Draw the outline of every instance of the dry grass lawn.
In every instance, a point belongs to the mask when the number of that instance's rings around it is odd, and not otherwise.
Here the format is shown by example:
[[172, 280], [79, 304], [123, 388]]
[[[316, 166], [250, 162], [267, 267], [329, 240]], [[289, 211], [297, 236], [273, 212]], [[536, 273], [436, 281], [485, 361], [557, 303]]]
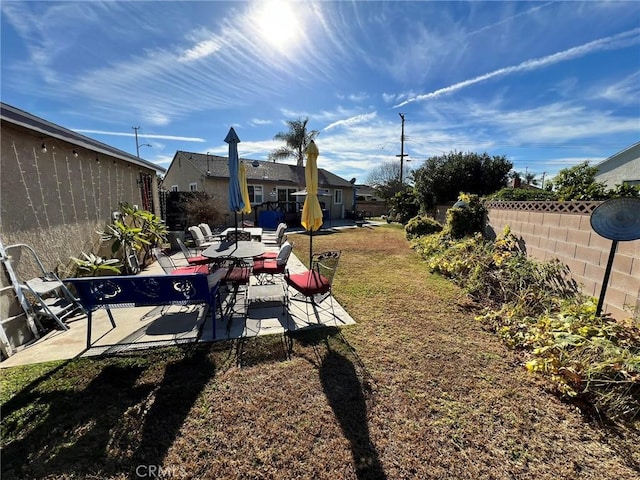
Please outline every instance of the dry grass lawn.
[[[183, 349], [160, 349], [137, 354], [10, 369], [2, 372], [2, 478], [116, 478], [303, 479], [570, 479], [640, 479], [639, 425], [602, 425], [583, 416], [577, 408], [558, 399], [541, 379], [526, 372], [520, 358], [474, 320], [474, 312], [458, 289], [446, 281], [430, 274], [396, 225], [346, 230], [314, 237], [314, 250], [342, 249], [343, 255], [335, 283], [335, 295], [358, 324], [339, 330], [314, 330], [291, 337], [272, 336], [243, 342], [224, 342]], [[294, 235], [296, 253], [300, 259], [308, 258], [308, 236]]]

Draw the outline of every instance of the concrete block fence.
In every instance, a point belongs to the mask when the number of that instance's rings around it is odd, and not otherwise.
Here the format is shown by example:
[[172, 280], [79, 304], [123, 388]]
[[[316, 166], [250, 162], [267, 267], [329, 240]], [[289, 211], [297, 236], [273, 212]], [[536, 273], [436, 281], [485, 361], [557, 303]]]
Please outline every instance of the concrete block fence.
[[[599, 298], [606, 267], [613, 241], [601, 237], [591, 228], [590, 219], [591, 213], [600, 202], [487, 202], [488, 212], [486, 226], [488, 235], [500, 235], [507, 224], [515, 236], [520, 239], [528, 256], [544, 261], [557, 259], [569, 267], [572, 277], [581, 287], [585, 294]], [[630, 318], [640, 318], [640, 240], [630, 241], [619, 241], [603, 305], [603, 313], [607, 313], [619, 320]]]

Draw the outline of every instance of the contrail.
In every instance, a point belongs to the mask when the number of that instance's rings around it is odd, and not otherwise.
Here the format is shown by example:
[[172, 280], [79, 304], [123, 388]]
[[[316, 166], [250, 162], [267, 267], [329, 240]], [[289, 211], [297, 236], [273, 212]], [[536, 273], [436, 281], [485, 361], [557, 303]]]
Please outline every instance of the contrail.
[[[207, 140], [197, 137], [186, 137], [166, 135], [146, 134], [140, 135], [145, 138], [150, 138], [170, 140], [175, 140], [193, 142], [204, 142]], [[118, 136], [134, 137], [136, 135], [134, 133], [130, 133], [118, 132], [95, 130], [81, 129], [71, 129], [76, 132], [81, 133], [87, 133]]]
[[581, 57], [593, 52], [610, 49], [617, 48], [619, 41], [626, 40], [640, 33], [640, 27], [632, 30], [600, 39], [547, 56], [536, 59], [528, 60], [516, 66], [505, 67], [483, 75], [439, 89], [430, 93], [416, 96], [391, 107], [398, 108], [413, 102], [426, 100], [459, 90], [468, 86], [479, 83], [492, 78], [507, 75], [513, 73], [538, 69], [561, 62]]

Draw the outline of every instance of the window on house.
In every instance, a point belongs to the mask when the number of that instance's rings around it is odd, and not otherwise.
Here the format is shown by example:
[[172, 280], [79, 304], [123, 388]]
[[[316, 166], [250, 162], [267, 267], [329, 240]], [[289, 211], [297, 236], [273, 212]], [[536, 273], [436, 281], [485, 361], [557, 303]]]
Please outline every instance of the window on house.
[[199, 190], [197, 188], [197, 183], [190, 183], [189, 186], [189, 191], [195, 191]]
[[250, 201], [251, 204], [261, 204], [264, 202], [263, 187], [262, 185], [248, 185], [248, 189]]
[[342, 204], [343, 202], [342, 193], [343, 193], [341, 189], [335, 189], [334, 192], [334, 204]]
[[635, 186], [640, 186], [640, 180], [624, 180], [623, 183], [624, 185]]
[[178, 192], [179, 191], [178, 189], [178, 185], [172, 185], [170, 191], [174, 192]]

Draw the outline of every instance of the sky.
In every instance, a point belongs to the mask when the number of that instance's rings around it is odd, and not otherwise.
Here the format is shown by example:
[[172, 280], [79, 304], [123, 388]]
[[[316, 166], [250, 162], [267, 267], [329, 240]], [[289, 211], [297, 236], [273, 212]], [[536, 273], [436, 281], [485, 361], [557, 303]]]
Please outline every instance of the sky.
[[551, 178], [560, 170], [588, 160], [592, 166], [640, 140], [640, 1], [380, 2], [370, 1], [294, 2], [259, 0], [254, 2], [192, 1], [93, 1], [45, 2], [1, 0], [1, 101], [135, 155], [134, 127], [138, 127], [140, 156], [167, 169], [177, 150], [227, 156], [229, 146], [223, 141], [230, 127], [234, 127], [241, 141], [237, 149], [242, 158], [266, 160], [270, 152], [283, 144], [273, 136], [287, 130], [286, 121], [309, 118], [308, 129], [317, 130], [318, 166], [361, 185], [384, 163], [399, 162], [403, 114], [405, 166], [418, 169], [428, 158], [456, 151], [505, 156], [518, 172]]

